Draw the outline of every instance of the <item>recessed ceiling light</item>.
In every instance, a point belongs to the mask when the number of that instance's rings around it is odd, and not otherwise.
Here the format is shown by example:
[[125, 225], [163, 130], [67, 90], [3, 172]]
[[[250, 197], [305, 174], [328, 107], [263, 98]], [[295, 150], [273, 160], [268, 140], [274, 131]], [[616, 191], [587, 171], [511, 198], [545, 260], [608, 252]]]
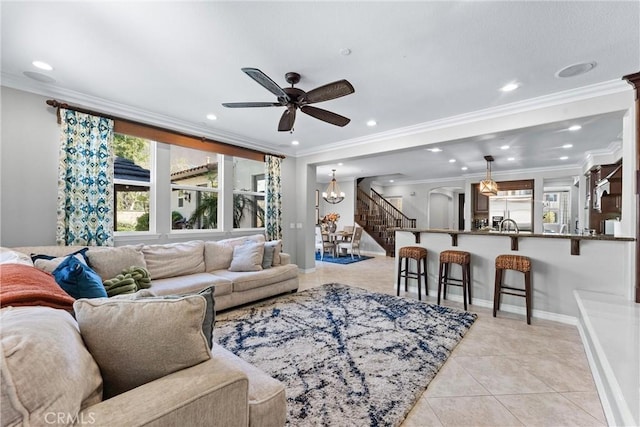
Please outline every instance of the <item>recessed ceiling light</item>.
[[576, 131], [581, 129], [582, 127], [579, 125], [573, 125], [568, 128], [569, 131]]
[[565, 144], [561, 147], [567, 149], [569, 148], [572, 148], [573, 146], [573, 144], [572, 144], [568, 143], [570, 144]]
[[390, 179], [389, 182], [392, 183], [395, 181], [392, 179]]
[[441, 152], [442, 152], [442, 149], [435, 147], [437, 148], [429, 148], [426, 150], [434, 153]]
[[556, 77], [565, 78], [577, 76], [585, 73], [591, 70], [596, 67], [597, 63], [594, 61], [586, 63], [579, 63], [570, 65], [558, 71], [555, 75]]
[[516, 159], [514, 157], [510, 157], [506, 159], [509, 161], [513, 161]]
[[377, 122], [374, 120], [368, 120], [366, 123], [367, 126], [372, 127], [377, 125]]
[[519, 88], [520, 85], [517, 83], [513, 82], [505, 85], [501, 88], [499, 89], [504, 92], [509, 92]]
[[456, 159], [449, 159], [449, 163], [455, 163], [456, 161]]
[[511, 147], [508, 145], [504, 145], [499, 148], [502, 150], [507, 150]]
[[211, 121], [217, 120], [217, 116], [214, 114], [207, 114], [206, 117], [209, 120], [213, 120]]
[[568, 156], [564, 156], [560, 157], [560, 160], [567, 160], [568, 158]]
[[344, 48], [340, 49], [340, 54], [344, 56], [347, 56], [351, 54], [351, 50], [348, 48]]
[[340, 166], [343, 166], [343, 163], [341, 162], [336, 165]]
[[464, 166], [460, 168], [462, 169], [461, 170], [465, 171], [468, 170], [468, 167]]
[[290, 143], [293, 145], [299, 145], [299, 141], [298, 140], [294, 140]]
[[33, 63], [31, 64], [40, 69], [48, 71], [52, 71], [53, 69], [53, 67], [49, 64], [45, 62], [36, 60], [36, 61], [31, 62]]

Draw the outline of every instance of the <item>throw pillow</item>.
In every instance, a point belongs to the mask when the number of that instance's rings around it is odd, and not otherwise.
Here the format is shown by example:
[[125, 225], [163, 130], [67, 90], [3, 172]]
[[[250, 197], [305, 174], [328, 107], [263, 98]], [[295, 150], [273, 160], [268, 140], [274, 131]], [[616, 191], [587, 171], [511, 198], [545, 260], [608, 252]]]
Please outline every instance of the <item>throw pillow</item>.
[[228, 271], [244, 272], [253, 271], [258, 271], [262, 270], [262, 262], [264, 251], [264, 243], [247, 243], [235, 247], [233, 253], [233, 258]]
[[277, 266], [281, 264], [281, 261], [280, 254], [282, 251], [282, 240], [274, 240], [265, 243], [265, 247], [270, 246], [275, 248], [272, 266]]
[[272, 267], [274, 257], [276, 248], [272, 245], [268, 245], [265, 243], [264, 247], [264, 251], [262, 263], [262, 267], [263, 269], [267, 269]]
[[85, 346], [76, 324], [70, 313], [62, 310], [45, 307], [8, 307], [0, 310], [0, 321], [2, 328], [0, 340], [0, 385], [2, 400], [0, 407], [0, 417], [3, 426], [35, 426], [58, 425], [52, 414], [77, 415], [82, 409], [100, 402], [102, 395], [102, 380], [98, 366]]
[[33, 262], [29, 256], [21, 252], [15, 251], [4, 247], [0, 247], [0, 265], [5, 264], [11, 264], [15, 263], [24, 265], [33, 266]]
[[40, 254], [32, 254], [31, 257], [35, 267], [44, 271], [48, 273], [52, 273], [67, 257], [72, 256], [76, 257], [79, 261], [87, 265], [86, 253], [89, 248], [85, 248], [80, 250], [64, 256], [57, 257], [48, 255]]
[[106, 298], [107, 294], [101, 279], [96, 272], [86, 265], [78, 260], [75, 256], [70, 255], [53, 271], [53, 275], [56, 281], [68, 294], [77, 299], [82, 298]]
[[[197, 293], [205, 298], [206, 302], [206, 307], [205, 316], [202, 325], [202, 329], [208, 344], [209, 348], [212, 348], [213, 338], [213, 333], [215, 321], [215, 314], [214, 287], [209, 287]], [[147, 299], [151, 298], [160, 299], [175, 299], [195, 294], [170, 295], [158, 296], [153, 293], [150, 289], [143, 289], [133, 294], [128, 294], [118, 295], [113, 298], [132, 299]]]
[[34, 267], [21, 264], [5, 264], [0, 267], [0, 303], [2, 307], [9, 306], [46, 306], [66, 310], [72, 310], [74, 299], [59, 286], [51, 275]]
[[130, 245], [118, 247], [100, 247], [92, 248], [87, 252], [88, 264], [104, 281], [115, 277], [124, 270], [133, 266], [137, 266], [146, 268], [146, 264], [142, 250], [143, 244], [138, 245]]
[[211, 354], [202, 330], [202, 325], [205, 314], [206, 299], [198, 294], [174, 299], [80, 299], [74, 303], [76, 318], [84, 342], [100, 368], [103, 375], [105, 400], [109, 398], [179, 370], [187, 368], [210, 359]]

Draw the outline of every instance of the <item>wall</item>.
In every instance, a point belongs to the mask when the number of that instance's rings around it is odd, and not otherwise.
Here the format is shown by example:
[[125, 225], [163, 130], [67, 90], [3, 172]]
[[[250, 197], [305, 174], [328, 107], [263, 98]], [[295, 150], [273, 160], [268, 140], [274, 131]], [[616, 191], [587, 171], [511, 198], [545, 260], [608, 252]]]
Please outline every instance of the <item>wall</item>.
[[[44, 103], [48, 98], [1, 86], [2, 127], [1, 134], [2, 140], [0, 162], [0, 246], [55, 245], [59, 132], [55, 110]], [[171, 227], [169, 215], [158, 215], [156, 226], [157, 233], [120, 236], [115, 237], [116, 245], [135, 243], [158, 243], [199, 239], [217, 240], [234, 235], [255, 234], [255, 230], [243, 230], [232, 232], [232, 199], [230, 192], [223, 197], [224, 231], [181, 230], [169, 234]], [[282, 163], [283, 209], [283, 225], [288, 224], [295, 215], [294, 198], [287, 195], [296, 195], [295, 174], [295, 159], [284, 159]], [[157, 152], [158, 178], [154, 185], [161, 187], [170, 185], [169, 170], [169, 145], [159, 143]], [[158, 211], [169, 211], [171, 204], [171, 192], [159, 192], [157, 198], [151, 201]], [[290, 230], [283, 229], [283, 242], [285, 250], [292, 251], [295, 258], [296, 242], [288, 240], [292, 237]], [[233, 162], [226, 156], [221, 171], [227, 181], [233, 180]], [[160, 170], [166, 164], [166, 170]]]

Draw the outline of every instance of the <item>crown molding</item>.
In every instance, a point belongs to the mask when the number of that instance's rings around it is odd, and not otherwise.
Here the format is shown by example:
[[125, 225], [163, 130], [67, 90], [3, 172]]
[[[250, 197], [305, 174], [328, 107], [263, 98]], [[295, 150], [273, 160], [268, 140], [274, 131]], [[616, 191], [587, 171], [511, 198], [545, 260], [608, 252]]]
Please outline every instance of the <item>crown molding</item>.
[[[52, 84], [26, 80], [4, 72], [0, 76], [3, 86], [47, 97], [57, 98], [58, 101], [97, 111], [102, 111], [106, 114], [164, 128], [226, 143], [269, 153], [276, 151], [272, 145], [267, 145], [260, 141], [244, 137], [235, 133], [216, 130], [209, 127], [173, 117], [151, 112], [138, 108], [64, 88], [59, 87]], [[282, 150], [281, 154], [293, 157], [295, 153], [292, 151]]]
[[633, 90], [629, 84], [621, 80], [612, 80], [600, 83], [520, 101], [435, 120], [362, 137], [350, 139], [328, 144], [321, 148], [317, 149], [300, 150], [295, 153], [297, 157], [326, 153], [339, 149], [389, 140], [442, 129], [468, 124], [485, 120], [500, 118], [510, 115], [529, 112], [540, 109], [552, 107], [572, 102], [576, 102], [597, 97], [627, 92]]

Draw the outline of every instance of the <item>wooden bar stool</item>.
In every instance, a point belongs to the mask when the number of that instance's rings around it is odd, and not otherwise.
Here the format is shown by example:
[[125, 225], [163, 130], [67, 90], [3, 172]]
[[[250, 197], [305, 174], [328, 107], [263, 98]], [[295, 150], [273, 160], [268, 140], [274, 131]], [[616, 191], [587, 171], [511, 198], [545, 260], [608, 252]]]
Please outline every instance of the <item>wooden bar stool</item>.
[[[471, 304], [470, 264], [470, 253], [465, 251], [446, 250], [440, 253], [439, 262], [439, 275], [437, 304], [440, 305], [440, 300], [441, 290], [443, 287], [443, 298], [446, 300], [447, 285], [462, 286], [464, 309], [467, 310], [467, 294], [469, 303]], [[451, 264], [457, 264], [461, 266], [462, 274], [461, 279], [452, 277], [450, 269]]]
[[[496, 317], [496, 313], [499, 308], [501, 300], [501, 294], [507, 294], [526, 298], [526, 314], [527, 324], [530, 324], [532, 291], [531, 288], [531, 259], [525, 256], [513, 255], [498, 255], [495, 261], [495, 285], [493, 311], [493, 317]], [[523, 273], [524, 277], [525, 289], [516, 288], [503, 284], [503, 274], [504, 270], [515, 270]]]
[[[400, 288], [401, 278], [404, 278], [405, 292], [408, 291], [407, 279], [410, 278], [417, 279], [418, 285], [418, 296], [421, 301], [421, 277], [424, 277], [425, 295], [428, 295], [427, 278], [427, 256], [428, 252], [425, 248], [417, 246], [408, 246], [400, 248], [398, 258], [397, 296], [400, 296]], [[409, 266], [409, 259], [413, 259], [416, 260], [417, 266], [417, 272], [410, 271]], [[405, 265], [404, 269], [402, 269], [402, 263], [404, 259]]]

